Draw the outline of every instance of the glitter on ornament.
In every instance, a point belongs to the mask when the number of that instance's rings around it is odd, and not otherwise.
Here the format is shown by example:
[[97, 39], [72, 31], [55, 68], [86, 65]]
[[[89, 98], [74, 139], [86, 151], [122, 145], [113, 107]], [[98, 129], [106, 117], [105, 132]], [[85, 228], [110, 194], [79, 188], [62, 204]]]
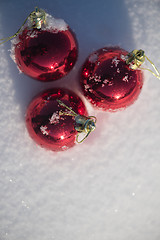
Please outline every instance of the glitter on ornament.
[[11, 50], [11, 57], [16, 64], [20, 72], [22, 72], [35, 79], [46, 82], [47, 81], [53, 81], [61, 78], [67, 74], [73, 67], [77, 59], [78, 53], [78, 48], [77, 41], [75, 35], [66, 23], [61, 19], [56, 19], [54, 18], [43, 10], [36, 7], [34, 11], [27, 17], [22, 26], [13, 36], [5, 39], [1, 43], [1, 44], [13, 38], [15, 38], [10, 42], [12, 43]]
[[[55, 151], [62, 151], [74, 146], [76, 142], [81, 142], [95, 129], [95, 125], [96, 119], [94, 116], [88, 116], [85, 106], [80, 98], [76, 94], [69, 90], [60, 88], [54, 88], [45, 91], [36, 96], [32, 101], [28, 107], [26, 115], [26, 124], [29, 134], [34, 141], [39, 145], [44, 148]], [[79, 141], [79, 136], [81, 133], [85, 133], [85, 136]]]

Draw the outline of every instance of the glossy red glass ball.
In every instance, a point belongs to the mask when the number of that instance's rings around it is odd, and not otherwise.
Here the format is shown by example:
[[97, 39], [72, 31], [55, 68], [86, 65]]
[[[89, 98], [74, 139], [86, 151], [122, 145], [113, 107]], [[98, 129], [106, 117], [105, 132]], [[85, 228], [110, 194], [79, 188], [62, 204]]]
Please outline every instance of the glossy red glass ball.
[[54, 88], [45, 91], [36, 96], [29, 105], [26, 114], [26, 124], [29, 134], [34, 141], [39, 145], [44, 148], [55, 151], [60, 151], [65, 150], [73, 146], [74, 146], [77, 133], [75, 129], [75, 118], [71, 116], [63, 115], [60, 114], [60, 111], [67, 112], [69, 111], [64, 107], [59, 105], [57, 99], [61, 100], [65, 104], [78, 114], [83, 115], [87, 115], [87, 111], [81, 99], [76, 94], [69, 90], [60, 88]]
[[19, 70], [33, 78], [43, 82], [52, 81], [59, 79], [66, 75], [73, 67], [77, 59], [78, 53], [78, 48], [76, 39], [74, 34], [69, 27], [64, 31], [59, 31], [51, 29], [42, 30], [36, 29], [31, 29], [25, 28], [22, 33], [17, 36], [16, 42], [11, 49], [14, 49], [14, 59], [19, 69]]
[[125, 57], [128, 53], [128, 52], [118, 47], [106, 47], [92, 53], [87, 59], [82, 68], [81, 79], [80, 81], [84, 94], [91, 103], [96, 107], [102, 110], [114, 111], [119, 109], [123, 109], [132, 104], [136, 100], [140, 93], [141, 89], [143, 85], [143, 76], [142, 71], [138, 70], [133, 70], [129, 68], [125, 61]]

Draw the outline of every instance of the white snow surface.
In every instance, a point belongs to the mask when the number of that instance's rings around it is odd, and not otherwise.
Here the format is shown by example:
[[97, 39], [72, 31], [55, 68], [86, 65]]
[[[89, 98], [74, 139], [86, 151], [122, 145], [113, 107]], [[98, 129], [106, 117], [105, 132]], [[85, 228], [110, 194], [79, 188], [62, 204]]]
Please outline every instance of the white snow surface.
[[[79, 70], [88, 55], [95, 50], [106, 46], [117, 45], [129, 51], [136, 49], [144, 49], [147, 55], [160, 70], [160, 0], [154, 0], [90, 0], [72, 1], [57, 0], [53, 1], [17, 0], [0, 1], [0, 38], [14, 34], [26, 17], [37, 5], [56, 18], [63, 18], [76, 33], [79, 45], [79, 58], [73, 70], [63, 79], [50, 83], [42, 83], [34, 80], [23, 74], [19, 74], [16, 66], [9, 56], [10, 42], [0, 46], [0, 177], [0, 240], [111, 240], [160, 240], [160, 234], [160, 147], [160, 109], [159, 105], [160, 99], [160, 81], [148, 72], [145, 72], [145, 82], [141, 93], [137, 101], [125, 110], [114, 113], [101, 112], [93, 109], [80, 93], [79, 78]], [[91, 115], [95, 114], [98, 120], [96, 129], [83, 144], [77, 145], [71, 149], [58, 153], [47, 151], [37, 146], [29, 137], [25, 127], [25, 113], [27, 106], [33, 97], [41, 91], [50, 87], [63, 87], [69, 88], [81, 95]]]

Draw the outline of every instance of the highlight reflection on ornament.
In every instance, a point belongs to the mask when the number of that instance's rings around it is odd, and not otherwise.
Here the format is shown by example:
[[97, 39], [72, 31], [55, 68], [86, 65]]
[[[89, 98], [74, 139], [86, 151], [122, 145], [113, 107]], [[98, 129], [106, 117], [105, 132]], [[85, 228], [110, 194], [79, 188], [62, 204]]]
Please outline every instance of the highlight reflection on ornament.
[[[98, 50], [92, 53], [87, 59], [82, 68], [81, 79], [80, 81], [84, 94], [91, 103], [96, 107], [102, 110], [114, 111], [125, 108], [133, 103], [138, 97], [141, 91], [143, 84], [143, 75], [141, 70], [149, 70], [152, 74], [158, 78], [160, 78], [160, 74], [152, 62], [148, 58], [145, 54], [143, 50], [135, 50], [130, 53], [118, 47], [107, 47]], [[156, 74], [151, 70], [146, 68], [142, 68], [141, 66], [145, 59], [145, 58], [151, 63], [156, 73]]]
[[[34, 98], [28, 107], [26, 115], [26, 125], [29, 133], [32, 138], [36, 143], [42, 147], [55, 151], [60, 151], [65, 150], [75, 145], [76, 141], [81, 142], [95, 129], [95, 125], [96, 119], [94, 116], [87, 116], [88, 114], [84, 104], [80, 98], [74, 93], [66, 89], [58, 88], [54, 88], [43, 92]], [[81, 133], [85, 134], [81, 141], [79, 137]]]
[[4, 39], [1, 44], [13, 38], [12, 43], [11, 52], [11, 56], [17, 65], [20, 71], [40, 81], [53, 81], [61, 78], [69, 72], [73, 67], [77, 59], [78, 54], [78, 50], [77, 41], [75, 35], [66, 23], [61, 19], [56, 19], [54, 18], [43, 10], [36, 7], [34, 11], [30, 13], [30, 14], [24, 22], [21, 28], [11, 37]]

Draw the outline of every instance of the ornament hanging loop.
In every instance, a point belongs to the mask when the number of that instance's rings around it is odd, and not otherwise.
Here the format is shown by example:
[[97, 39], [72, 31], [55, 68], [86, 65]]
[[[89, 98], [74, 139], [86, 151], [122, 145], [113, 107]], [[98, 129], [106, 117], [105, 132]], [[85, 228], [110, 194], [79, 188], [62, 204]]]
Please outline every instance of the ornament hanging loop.
[[44, 10], [40, 9], [37, 7], [35, 7], [35, 10], [30, 13], [28, 17], [27, 17], [22, 25], [15, 34], [11, 36], [6, 38], [0, 39], [0, 45], [10, 40], [18, 35], [22, 30], [27, 21], [29, 21], [29, 24], [31, 28], [34, 28], [41, 29], [42, 25], [42, 24], [46, 24], [46, 14]]
[[[82, 143], [89, 135], [91, 132], [95, 130], [96, 126], [96, 124], [95, 126], [97, 120], [95, 116], [89, 116], [87, 117], [76, 113], [69, 107], [62, 102], [63, 101], [57, 100], [58, 103], [62, 106], [69, 110], [69, 112], [67, 113], [63, 111], [60, 111], [59, 114], [61, 115], [65, 115], [75, 117], [75, 129], [78, 133], [76, 138], [76, 142], [78, 143]], [[79, 137], [81, 133], [85, 133], [85, 136], [80, 140], [79, 141]]]
[[[97, 120], [95, 116], [90, 116], [88, 117], [80, 115], [76, 115], [78, 116], [75, 118], [76, 123], [75, 128], [78, 133], [76, 139], [77, 143], [81, 143], [88, 137], [91, 132], [95, 130], [96, 126], [95, 125]], [[80, 133], [85, 133], [86, 135], [80, 140], [79, 141], [80, 137]]]
[[[146, 56], [144, 51], [140, 49], [141, 50], [136, 50], [136, 49], [132, 51], [126, 56], [126, 64], [129, 65], [130, 68], [134, 70], [138, 69], [142, 70], [146, 70], [150, 72], [156, 77], [159, 79], [160, 79], [160, 74], [158, 70], [152, 61]], [[147, 59], [152, 66], [155, 71], [154, 73], [151, 69], [147, 68], [144, 68], [140, 66], [144, 63], [145, 59]]]

